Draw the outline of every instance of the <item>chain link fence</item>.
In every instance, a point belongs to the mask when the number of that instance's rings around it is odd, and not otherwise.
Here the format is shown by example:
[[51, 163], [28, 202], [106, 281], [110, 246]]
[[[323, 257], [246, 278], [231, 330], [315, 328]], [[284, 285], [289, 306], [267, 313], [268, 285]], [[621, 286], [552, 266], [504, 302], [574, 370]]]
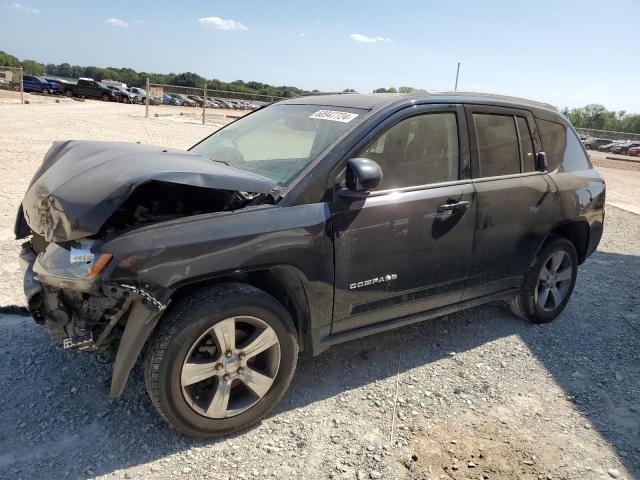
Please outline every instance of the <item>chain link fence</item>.
[[145, 103], [146, 107], [145, 117], [170, 117], [187, 122], [214, 123], [222, 117], [231, 118], [237, 118], [251, 111], [283, 99], [282, 97], [270, 96], [241, 92], [225, 91], [207, 89], [205, 84], [202, 88], [157, 84], [152, 84], [147, 82]]
[[598, 130], [585, 128], [576, 128], [576, 131], [581, 135], [588, 138], [595, 139], [599, 139], [615, 141], [621, 140], [636, 141], [640, 141], [640, 134], [602, 130]]
[[0, 90], [2, 90], [2, 97], [8, 98], [12, 100], [16, 100], [24, 104], [23, 77], [23, 71], [22, 67], [14, 67], [0, 66]]

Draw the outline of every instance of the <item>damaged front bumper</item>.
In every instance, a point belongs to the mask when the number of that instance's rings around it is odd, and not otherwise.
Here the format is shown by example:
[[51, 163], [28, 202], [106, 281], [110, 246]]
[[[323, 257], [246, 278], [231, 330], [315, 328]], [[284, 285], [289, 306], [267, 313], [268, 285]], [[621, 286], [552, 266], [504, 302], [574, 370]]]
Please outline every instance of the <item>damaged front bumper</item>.
[[110, 346], [118, 346], [112, 379], [111, 394], [117, 396], [123, 392], [129, 374], [139, 355], [142, 348], [166, 307], [164, 303], [147, 291], [132, 284], [119, 284], [101, 280], [100, 275], [111, 258], [109, 254], [91, 254], [89, 242], [79, 248], [71, 247], [67, 248], [55, 243], [48, 244], [43, 252], [35, 253], [31, 240], [21, 245], [20, 264], [24, 273], [24, 291], [30, 313], [37, 323], [46, 325], [51, 336], [60, 342], [65, 349], [75, 349], [87, 351], [94, 351]]

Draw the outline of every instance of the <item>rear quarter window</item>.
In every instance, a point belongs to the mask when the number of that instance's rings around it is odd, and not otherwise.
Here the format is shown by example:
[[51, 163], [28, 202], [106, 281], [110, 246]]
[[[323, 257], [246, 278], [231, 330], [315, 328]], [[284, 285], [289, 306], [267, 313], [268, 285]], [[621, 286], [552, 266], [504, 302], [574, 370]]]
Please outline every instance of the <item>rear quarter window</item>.
[[562, 125], [555, 122], [540, 119], [536, 119], [537, 124], [541, 139], [543, 148], [547, 156], [549, 167], [549, 171], [568, 171], [583, 170], [591, 168], [589, 161], [576, 134], [572, 130], [568, 130]]
[[586, 170], [591, 168], [589, 160], [585, 153], [582, 145], [579, 139], [573, 130], [569, 130], [567, 133], [567, 144], [564, 155], [563, 164], [563, 170], [567, 171]]

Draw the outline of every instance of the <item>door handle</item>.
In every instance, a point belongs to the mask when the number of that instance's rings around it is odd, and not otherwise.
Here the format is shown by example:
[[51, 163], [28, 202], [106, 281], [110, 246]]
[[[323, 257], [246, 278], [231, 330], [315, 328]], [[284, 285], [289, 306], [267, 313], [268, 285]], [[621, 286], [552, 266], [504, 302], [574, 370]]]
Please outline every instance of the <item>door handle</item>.
[[438, 209], [438, 213], [452, 213], [465, 210], [470, 207], [471, 203], [470, 201], [459, 201], [461, 202], [448, 203], [441, 205]]

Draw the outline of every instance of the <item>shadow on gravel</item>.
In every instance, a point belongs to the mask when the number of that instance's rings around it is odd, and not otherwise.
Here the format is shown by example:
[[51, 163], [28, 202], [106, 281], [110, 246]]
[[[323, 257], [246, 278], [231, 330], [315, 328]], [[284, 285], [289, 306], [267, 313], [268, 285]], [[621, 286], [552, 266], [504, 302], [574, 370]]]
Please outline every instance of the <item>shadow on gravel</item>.
[[559, 321], [549, 326], [549, 335], [532, 335], [531, 331], [525, 329], [520, 335], [537, 358], [553, 376], [555, 381], [600, 434], [615, 450], [633, 478], [640, 478], [640, 288], [640, 257], [602, 252], [596, 252], [580, 270], [576, 295]]
[[[518, 320], [501, 305], [491, 305], [337, 346], [314, 358], [302, 358], [290, 390], [276, 410], [276, 414], [330, 398], [349, 390], [395, 376], [399, 365], [402, 372], [448, 357], [450, 352], [462, 352], [510, 335], [519, 335], [592, 425], [615, 449], [632, 475], [640, 475], [638, 457], [640, 450], [639, 424], [640, 308], [640, 257], [597, 252], [581, 269], [575, 296], [557, 322], [540, 327]], [[52, 346], [42, 329], [19, 317], [0, 317], [0, 355], [7, 360], [0, 363], [1, 388], [11, 392], [11, 401], [5, 396], [0, 404], [0, 476], [7, 471], [12, 478], [37, 478], [44, 467], [49, 478], [105, 475], [119, 469], [147, 463], [174, 454], [181, 454], [192, 447], [215, 444], [231, 438], [202, 442], [183, 437], [168, 428], [155, 412], [144, 390], [139, 365], [123, 397], [116, 399], [95, 392], [109, 381], [110, 366], [101, 364], [91, 355], [61, 352]], [[89, 449], [96, 454], [91, 465], [75, 464], [73, 451], [77, 449]], [[29, 348], [15, 349], [14, 345], [29, 345]], [[50, 432], [66, 432], [54, 438]]]

